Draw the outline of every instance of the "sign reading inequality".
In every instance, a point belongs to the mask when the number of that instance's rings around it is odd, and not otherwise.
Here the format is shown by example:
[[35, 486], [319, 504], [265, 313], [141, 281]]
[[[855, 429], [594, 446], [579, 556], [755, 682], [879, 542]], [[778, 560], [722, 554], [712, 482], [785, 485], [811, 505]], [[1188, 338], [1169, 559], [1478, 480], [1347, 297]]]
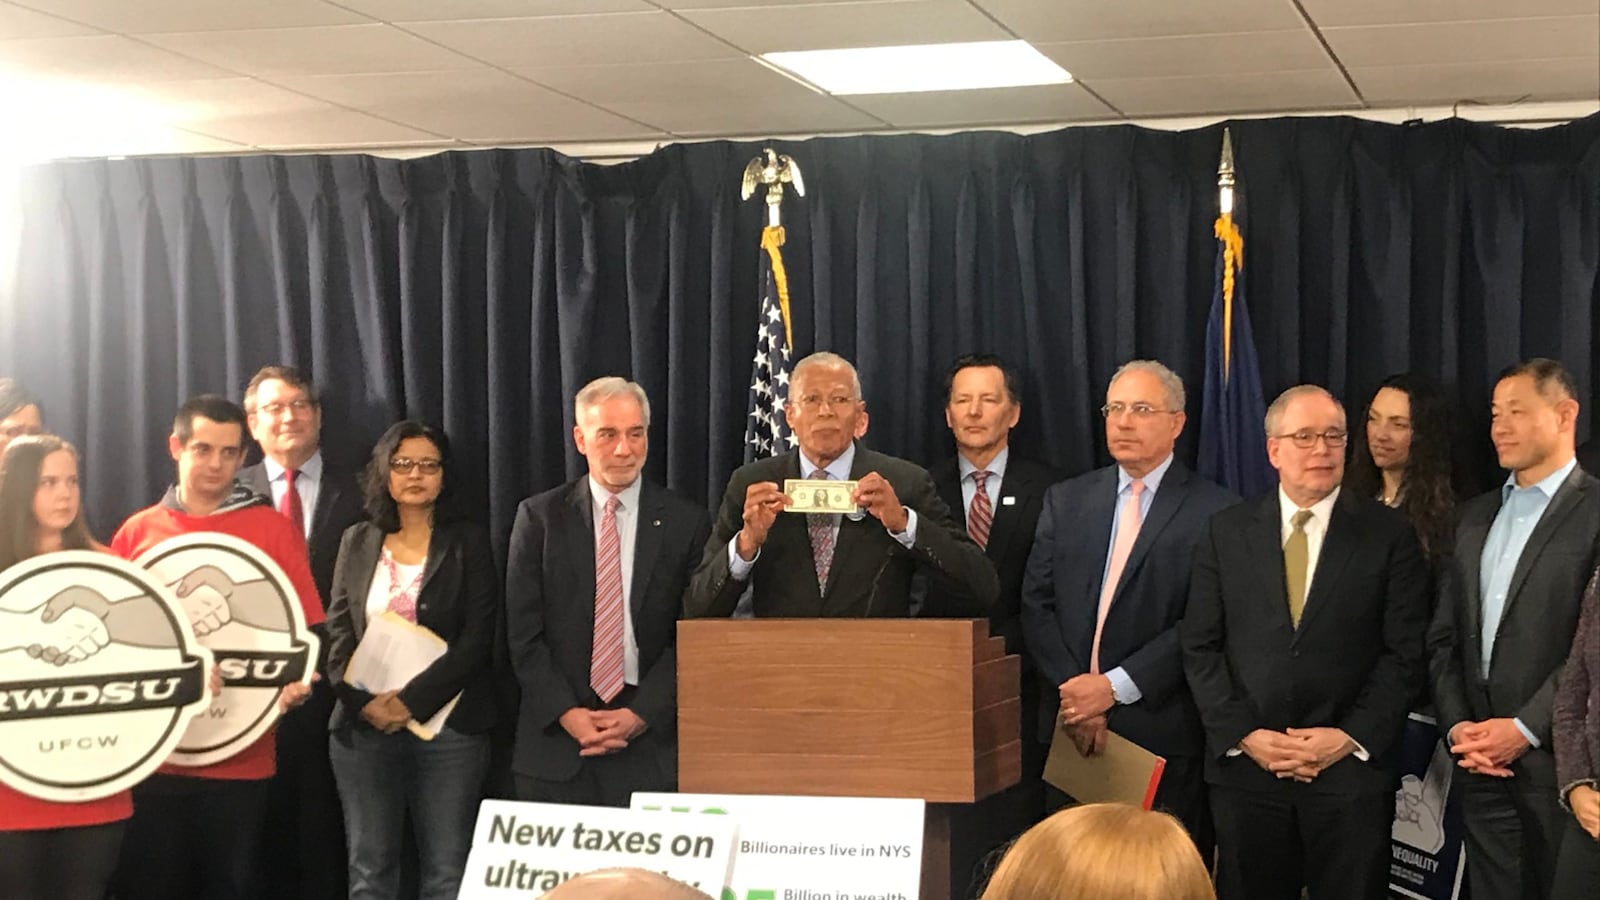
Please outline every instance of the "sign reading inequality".
[[314, 677], [320, 642], [308, 629], [295, 590], [279, 566], [258, 548], [230, 535], [209, 532], [180, 535], [157, 544], [135, 560], [171, 589], [186, 610], [197, 639], [213, 653], [223, 681], [223, 692], [190, 724], [169, 762], [184, 766], [205, 766], [225, 760], [250, 746], [271, 728], [279, 715], [278, 696], [283, 687], [295, 682], [309, 684]]
[[655, 793], [634, 793], [631, 803], [635, 809], [727, 815], [739, 824], [739, 840], [730, 880], [719, 900], [913, 900], [920, 896], [925, 810], [925, 802], [919, 799]]
[[31, 797], [60, 802], [82, 802], [106, 797], [131, 787], [153, 773], [172, 754], [192, 718], [207, 708], [206, 674], [213, 657], [195, 638], [181, 602], [145, 569], [107, 554], [87, 551], [65, 551], [37, 556], [0, 572], [0, 782]]
[[677, 816], [615, 808], [487, 800], [482, 803], [457, 900], [502, 900], [513, 897], [536, 897], [581, 874], [607, 868], [638, 868], [661, 873], [716, 897], [728, 876], [737, 826], [727, 817]]

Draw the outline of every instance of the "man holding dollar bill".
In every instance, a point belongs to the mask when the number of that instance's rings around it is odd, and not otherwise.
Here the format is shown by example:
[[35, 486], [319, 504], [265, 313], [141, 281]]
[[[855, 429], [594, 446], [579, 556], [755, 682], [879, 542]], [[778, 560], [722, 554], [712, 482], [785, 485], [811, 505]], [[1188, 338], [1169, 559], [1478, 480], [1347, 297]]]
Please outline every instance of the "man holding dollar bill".
[[856, 370], [847, 360], [826, 351], [803, 358], [793, 369], [785, 415], [799, 449], [742, 466], [731, 478], [703, 558], [691, 580], [685, 608], [690, 617], [730, 616], [747, 588], [757, 617], [896, 617], [910, 614], [912, 576], [921, 570], [962, 608], [940, 610], [946, 614], [983, 615], [999, 591], [995, 571], [983, 552], [953, 520], [927, 471], [913, 463], [869, 450], [856, 441], [867, 431], [867, 416]]

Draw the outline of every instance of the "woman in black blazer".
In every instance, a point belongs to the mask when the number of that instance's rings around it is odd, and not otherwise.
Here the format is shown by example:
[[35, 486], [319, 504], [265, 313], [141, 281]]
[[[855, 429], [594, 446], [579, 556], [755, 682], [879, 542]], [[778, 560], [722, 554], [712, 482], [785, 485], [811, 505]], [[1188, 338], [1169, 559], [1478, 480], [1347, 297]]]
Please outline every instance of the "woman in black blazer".
[[[490, 670], [500, 599], [499, 582], [483, 527], [443, 516], [440, 503], [451, 487], [449, 447], [444, 433], [412, 420], [391, 426], [376, 444], [365, 478], [366, 507], [370, 519], [345, 531], [336, 562], [327, 626], [329, 644], [328, 673], [340, 702], [330, 720], [330, 753], [349, 837], [350, 900], [386, 900], [399, 896], [403, 832], [409, 814], [419, 853], [420, 900], [455, 898], [470, 844], [489, 756], [488, 730], [496, 717]], [[448, 645], [445, 653], [398, 689], [374, 693], [346, 679], [346, 670], [372, 619], [391, 612], [432, 631]], [[435, 736], [427, 740], [409, 726], [428, 722], [458, 694], [460, 698]]]

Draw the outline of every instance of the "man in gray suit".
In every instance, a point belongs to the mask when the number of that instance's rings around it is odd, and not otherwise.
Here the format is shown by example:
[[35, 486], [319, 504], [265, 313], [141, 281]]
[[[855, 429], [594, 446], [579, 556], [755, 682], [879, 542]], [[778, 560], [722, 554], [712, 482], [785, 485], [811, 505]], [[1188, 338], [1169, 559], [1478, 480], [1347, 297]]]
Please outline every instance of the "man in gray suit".
[[1595, 543], [1600, 531], [1600, 482], [1579, 468], [1574, 456], [1575, 426], [1579, 411], [1574, 380], [1558, 361], [1534, 358], [1504, 370], [1494, 388], [1491, 433], [1501, 465], [1511, 472], [1503, 487], [1470, 501], [1462, 510], [1452, 557], [1441, 574], [1439, 603], [1428, 641], [1433, 689], [1440, 726], [1464, 770], [1459, 785], [1465, 821], [1469, 885], [1474, 900], [1539, 900], [1549, 897], [1564, 815], [1558, 807], [1552, 744], [1552, 701], [1575, 632], [1582, 593], [1595, 565]]

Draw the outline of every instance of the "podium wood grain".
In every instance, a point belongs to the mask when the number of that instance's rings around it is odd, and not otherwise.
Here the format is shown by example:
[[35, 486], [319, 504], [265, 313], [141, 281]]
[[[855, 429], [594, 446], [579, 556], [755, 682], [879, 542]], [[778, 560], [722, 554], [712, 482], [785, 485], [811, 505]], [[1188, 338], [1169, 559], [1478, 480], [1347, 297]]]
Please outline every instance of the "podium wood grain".
[[678, 699], [679, 789], [686, 792], [919, 798], [927, 801], [921, 898], [947, 900], [950, 886], [950, 818], [954, 809], [1015, 785], [1021, 774], [1020, 658], [1005, 653], [1003, 638], [989, 636], [984, 620], [830, 619], [703, 620], [678, 623]]

